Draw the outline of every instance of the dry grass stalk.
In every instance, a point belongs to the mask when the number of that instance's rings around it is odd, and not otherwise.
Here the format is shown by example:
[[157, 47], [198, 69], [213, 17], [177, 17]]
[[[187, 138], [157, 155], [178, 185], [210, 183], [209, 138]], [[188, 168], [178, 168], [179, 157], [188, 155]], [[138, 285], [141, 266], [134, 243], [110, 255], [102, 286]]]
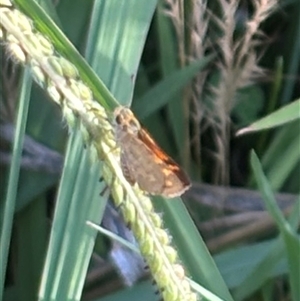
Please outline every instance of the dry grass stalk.
[[212, 112], [214, 123], [215, 141], [217, 156], [215, 172], [215, 183], [229, 184], [229, 155], [230, 151], [229, 147], [230, 133], [230, 113], [235, 103], [239, 89], [247, 86], [252, 83], [254, 79], [263, 74], [263, 70], [259, 67], [258, 62], [259, 56], [256, 47], [262, 42], [260, 28], [262, 22], [266, 19], [276, 6], [277, 0], [264, 0], [252, 1], [254, 8], [253, 14], [246, 23], [246, 28], [242, 35], [237, 38], [234, 37], [236, 25], [236, 18], [239, 8], [239, 1], [231, 0], [219, 0], [220, 6], [222, 10], [223, 16], [215, 21], [221, 31], [221, 37], [218, 42], [221, 59], [218, 63], [218, 67], [220, 74], [220, 78], [218, 84], [213, 88], [214, 100], [214, 104]]
[[[201, 100], [204, 93], [204, 86], [208, 73], [206, 70], [196, 75], [189, 89], [191, 90], [191, 107], [190, 109], [192, 126], [193, 128], [192, 146], [194, 151], [195, 156], [195, 160], [198, 166], [201, 166], [201, 138], [200, 140], [201, 132], [201, 122], [203, 118], [204, 114], [204, 109]], [[207, 37], [207, 31], [209, 19], [206, 13], [206, 9], [207, 3], [205, 0], [199, 0], [194, 3], [194, 7], [193, 12], [191, 23], [191, 35], [189, 51], [188, 56], [188, 61], [190, 62], [194, 61], [203, 57], [207, 51], [208, 45], [206, 37]]]
[[[172, 21], [177, 38], [179, 66], [183, 67], [204, 56], [207, 49], [207, 43], [204, 42], [206, 37], [208, 22], [206, 14], [206, 0], [191, 1], [175, 0], [164, 0], [168, 8], [165, 10], [165, 14], [169, 16]], [[195, 159], [199, 167], [201, 164], [201, 159], [200, 154], [201, 144], [199, 139], [201, 130], [200, 124], [203, 117], [203, 111], [200, 101], [207, 73], [204, 72], [197, 75], [191, 85], [186, 88], [183, 94], [183, 102], [185, 110], [185, 114], [188, 120], [190, 119], [192, 123], [193, 133], [192, 141], [190, 141], [189, 136], [190, 132], [188, 122], [187, 123], [187, 131], [184, 154], [185, 160], [190, 162], [191, 152], [191, 143], [196, 155]], [[189, 6], [189, 11], [184, 11], [184, 7]], [[187, 167], [188, 163], [186, 161], [183, 166]]]
[[[167, 7], [165, 13], [171, 18], [177, 37], [179, 62], [182, 67], [196, 59], [203, 57], [209, 47], [208, 25], [214, 23], [218, 28], [220, 37], [215, 46], [218, 50], [219, 58], [216, 63], [219, 74], [218, 83], [211, 89], [212, 93], [211, 100], [212, 104], [209, 110], [199, 99], [204, 99], [207, 73], [203, 72], [197, 76], [193, 83], [185, 90], [183, 102], [188, 111], [187, 115], [192, 120], [193, 133], [192, 144], [197, 164], [201, 166], [201, 148], [200, 135], [204, 112], [209, 111], [209, 114], [205, 116], [205, 124], [213, 128], [215, 149], [213, 156], [215, 162], [214, 175], [214, 183], [229, 184], [229, 156], [230, 150], [229, 146], [230, 134], [230, 113], [235, 103], [239, 89], [247, 86], [264, 73], [258, 64], [259, 57], [257, 47], [262, 41], [262, 34], [260, 27], [262, 23], [276, 7], [278, 0], [254, 0], [249, 4], [253, 6], [253, 12], [250, 18], [245, 23], [245, 31], [235, 38], [237, 22], [236, 17], [240, 11], [240, 1], [234, 0], [218, 0], [221, 12], [221, 17], [216, 16], [206, 8], [207, 2], [203, 0], [194, 1], [186, 0], [164, 0]], [[183, 10], [189, 6], [189, 12]]]

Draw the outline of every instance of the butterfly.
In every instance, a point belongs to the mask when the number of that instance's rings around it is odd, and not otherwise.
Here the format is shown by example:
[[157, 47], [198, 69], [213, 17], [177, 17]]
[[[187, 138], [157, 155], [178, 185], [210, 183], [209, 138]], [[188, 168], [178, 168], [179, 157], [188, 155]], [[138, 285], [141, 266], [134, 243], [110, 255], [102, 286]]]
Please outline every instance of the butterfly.
[[140, 189], [152, 195], [161, 195], [167, 197], [174, 197], [182, 195], [185, 191], [189, 189], [191, 185], [189, 178], [176, 162], [161, 149], [150, 135], [141, 125], [130, 109], [121, 106], [114, 109], [114, 119], [116, 140], [121, 150], [120, 160], [123, 174], [127, 181], [133, 186], [136, 182]]

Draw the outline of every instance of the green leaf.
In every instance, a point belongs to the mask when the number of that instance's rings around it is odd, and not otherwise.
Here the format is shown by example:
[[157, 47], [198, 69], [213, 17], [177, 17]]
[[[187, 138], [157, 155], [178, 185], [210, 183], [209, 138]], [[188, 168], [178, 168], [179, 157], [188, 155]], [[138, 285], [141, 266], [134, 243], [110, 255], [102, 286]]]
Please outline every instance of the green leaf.
[[[288, 178], [290, 178], [294, 170], [298, 171], [297, 170], [300, 160], [299, 143], [300, 145], [300, 135], [298, 135], [298, 131], [299, 127], [298, 120], [287, 125], [278, 131], [276, 135], [273, 136], [271, 141], [268, 146], [267, 150], [265, 150], [263, 155], [262, 162], [265, 172], [270, 183], [272, 188], [277, 191], [285, 184]], [[295, 191], [299, 191], [299, 186], [296, 180], [295, 185]], [[251, 186], [253, 186], [254, 180], [252, 177], [251, 182]]]
[[40, 300], [48, 300], [52, 298], [56, 300], [77, 300], [81, 295], [84, 281], [96, 235], [96, 232], [86, 225], [87, 220], [98, 222], [102, 217], [108, 195], [100, 196], [99, 195], [106, 185], [99, 181], [100, 168], [99, 163], [90, 166], [89, 152], [83, 149], [83, 145], [80, 131], [75, 131], [72, 135], [69, 143], [61, 182], [58, 195], [56, 208], [50, 240], [43, 275], [40, 293]]
[[[256, 289], [259, 289], [262, 284], [267, 279], [273, 278], [279, 275], [287, 274], [288, 269], [286, 261], [284, 257], [284, 247], [282, 241], [278, 242], [278, 240], [272, 239], [270, 240], [230, 249], [214, 256], [217, 265], [227, 284], [230, 289], [239, 289], [242, 295], [241, 298], [249, 294]], [[238, 294], [237, 290], [233, 290], [236, 298]], [[268, 261], [262, 265], [262, 261]]]
[[[300, 217], [300, 213], [299, 209], [300, 199], [296, 203], [292, 211], [291, 218], [291, 222], [286, 221], [277, 204], [270, 185], [264, 174], [260, 163], [254, 151], [252, 151], [251, 158], [251, 163], [254, 174], [260, 190], [262, 194], [265, 205], [268, 211], [274, 219], [280, 231], [280, 235], [284, 242], [284, 245], [288, 260], [289, 266], [289, 276], [292, 295], [294, 300], [298, 300], [300, 297], [299, 279], [300, 261], [299, 255], [300, 245], [300, 240], [297, 236], [296, 229], [299, 223]], [[273, 251], [273, 256], [268, 256], [265, 261], [261, 263], [254, 273], [248, 278], [253, 279], [255, 285], [258, 287], [262, 284], [257, 282], [257, 278], [264, 278], [260, 275], [265, 271], [270, 270], [270, 265], [274, 264], [278, 261], [278, 257], [274, 254], [280, 255], [278, 252], [283, 252], [283, 248], [278, 248], [278, 246], [274, 246]], [[249, 285], [249, 280], [245, 285], [237, 290], [235, 296], [239, 299], [245, 297], [243, 289], [245, 287], [254, 289], [254, 287]], [[279, 240], [276, 244], [282, 244]]]
[[130, 106], [132, 98], [136, 75], [145, 41], [156, 5], [157, 0], [145, 1], [133, 0], [121, 2], [117, 0], [111, 0], [108, 2], [95, 1], [92, 20], [89, 33], [89, 41], [87, 45], [86, 57], [96, 72], [110, 89], [116, 99], [123, 105]]
[[181, 69], [175, 71], [166, 77], [152, 88], [148, 90], [146, 94], [141, 97], [134, 102], [133, 110], [140, 119], [144, 119], [153, 113], [161, 108], [169, 102], [189, 83], [197, 73], [204, 69], [212, 60], [213, 56], [207, 56], [209, 57], [202, 58]]
[[45, 256], [45, 251], [48, 241], [48, 219], [46, 215], [47, 209], [47, 199], [43, 193], [41, 197], [33, 199], [15, 218], [14, 227], [16, 235], [15, 236], [14, 244], [11, 250], [17, 257], [16, 271], [15, 276], [15, 289], [19, 297], [13, 300], [24, 300], [25, 295], [27, 300], [36, 300], [37, 292], [40, 284], [42, 267], [43, 267]]
[[9, 173], [8, 185], [7, 187], [6, 198], [4, 202], [4, 207], [0, 209], [1, 214], [0, 218], [1, 226], [0, 249], [0, 263], [1, 261], [0, 270], [0, 300], [2, 300], [6, 270], [7, 266], [8, 254], [10, 244], [14, 212], [16, 203], [16, 199], [19, 176], [22, 154], [22, 150], [27, 119], [31, 88], [31, 83], [30, 72], [28, 68], [26, 68], [23, 75], [19, 99], [19, 104], [15, 136], [12, 153], [12, 160]]
[[291, 103], [261, 119], [260, 120], [253, 123], [249, 126], [238, 131], [236, 135], [240, 135], [251, 132], [259, 131], [276, 127], [291, 122], [300, 118], [300, 99]]

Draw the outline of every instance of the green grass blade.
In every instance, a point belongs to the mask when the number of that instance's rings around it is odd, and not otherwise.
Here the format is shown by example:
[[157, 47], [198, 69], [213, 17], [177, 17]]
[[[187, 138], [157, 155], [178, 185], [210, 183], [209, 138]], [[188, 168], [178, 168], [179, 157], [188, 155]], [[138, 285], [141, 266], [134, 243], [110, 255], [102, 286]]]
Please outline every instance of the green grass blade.
[[93, 164], [93, 168], [90, 165], [89, 152], [84, 150], [82, 146], [82, 142], [81, 133], [76, 131], [71, 137], [68, 149], [60, 187], [55, 215], [53, 223], [53, 229], [50, 240], [40, 293], [40, 300], [48, 300], [52, 298], [56, 300], [79, 300], [82, 290], [85, 277], [93, 246], [96, 233], [86, 225], [87, 219], [98, 223], [102, 216], [107, 196], [103, 198], [98, 196], [104, 187], [104, 182], [99, 183], [99, 174], [100, 168], [99, 164]]
[[15, 289], [19, 297], [13, 300], [36, 300], [45, 257], [45, 252], [49, 232], [48, 221], [46, 214], [47, 210], [47, 200], [44, 194], [41, 196], [33, 200], [18, 214], [16, 216], [14, 224], [14, 228], [16, 235], [14, 235], [14, 243], [11, 249], [12, 253], [13, 254], [17, 253], [17, 262], [15, 276]]
[[297, 100], [285, 106], [263, 118], [255, 122], [249, 126], [245, 128], [238, 131], [236, 135], [241, 135], [246, 133], [259, 131], [272, 128], [291, 122], [300, 118], [300, 99]]
[[112, 1], [96, 1], [94, 7], [92, 20], [90, 29], [86, 55], [96, 73], [100, 76], [104, 83], [110, 87], [110, 90], [119, 102], [124, 105], [129, 106], [131, 103], [137, 70], [144, 45], [151, 21], [156, 5], [157, 0], [145, 1], [134, 0], [126, 1], [110, 0]]
[[[80, 144], [76, 144], [75, 134], [72, 134], [69, 140], [67, 149], [66, 154], [63, 172], [60, 184], [61, 183], [70, 182], [65, 187], [61, 185], [58, 193], [56, 206], [53, 224], [53, 228], [55, 226], [56, 231], [53, 231], [51, 235], [48, 247], [47, 255], [44, 267], [40, 292], [40, 299], [46, 298], [46, 296], [50, 296], [51, 289], [51, 285], [55, 278], [55, 270], [58, 263], [59, 250], [63, 240], [64, 230], [66, 222], [66, 213], [70, 205], [72, 194], [74, 188], [76, 175], [76, 171], [74, 171], [74, 167], [73, 163], [79, 161], [82, 154], [82, 147], [80, 147]], [[72, 146], [76, 151], [71, 152]]]
[[[244, 266], [239, 266], [235, 269], [231, 266], [229, 267], [230, 271], [228, 277], [230, 277], [230, 273], [234, 273], [236, 274], [231, 276], [231, 282], [242, 270], [243, 276], [235, 280], [236, 284], [231, 287], [235, 288], [233, 292], [235, 300], [242, 300], [263, 286], [267, 281], [273, 277], [287, 273], [285, 262], [285, 246], [281, 236], [278, 239], [274, 240], [267, 245], [264, 243], [260, 246], [255, 247], [250, 245], [250, 251], [246, 250], [242, 252], [241, 256], [238, 254], [233, 257], [234, 261], [238, 259], [238, 262], [252, 261]], [[289, 220], [295, 230], [299, 221], [299, 214], [297, 217], [297, 209], [292, 211], [293, 212]], [[255, 257], [252, 260], [251, 256]], [[227, 259], [227, 265], [228, 263], [228, 257]]]
[[299, 146], [300, 144], [300, 135], [297, 133], [289, 142], [289, 143], [284, 146], [282, 142], [281, 143], [282, 148], [281, 149], [280, 157], [271, 165], [269, 167], [266, 173], [267, 176], [270, 180], [271, 187], [275, 190], [279, 190], [290, 176], [295, 168], [295, 167], [299, 166], [300, 158]]
[[[276, 222], [282, 236], [284, 240], [289, 264], [289, 276], [292, 295], [294, 300], [299, 300], [300, 298], [299, 276], [300, 266], [300, 259], [299, 255], [300, 247], [300, 240], [297, 236], [295, 229], [293, 230], [289, 223], [285, 219], [276, 202], [271, 188], [264, 174], [260, 163], [255, 153], [252, 151], [251, 158], [251, 164], [257, 180], [259, 188], [264, 198], [265, 205], [272, 216]], [[295, 224], [298, 225], [300, 217], [300, 212], [299, 208], [300, 200], [295, 205], [293, 214], [294, 213], [296, 221]]]
[[[282, 187], [288, 178], [296, 168], [298, 166], [300, 158], [299, 146], [300, 140], [300, 135], [298, 134], [299, 124], [298, 120], [288, 124], [284, 127], [275, 135], [273, 139], [269, 144], [268, 149], [263, 153], [262, 163], [266, 174], [270, 184], [273, 189], [277, 191]], [[252, 188], [254, 185], [254, 180], [252, 176], [251, 181]], [[299, 191], [299, 185], [295, 184], [296, 191]]]
[[177, 70], [173, 73], [166, 77], [152, 88], [144, 95], [140, 98], [136, 100], [133, 110], [140, 119], [144, 119], [165, 105], [173, 99], [192, 79], [196, 74], [206, 67], [213, 57], [212, 56], [208, 56], [192, 63], [184, 68]]
[[1, 277], [0, 288], [0, 300], [2, 300], [4, 285], [5, 273], [7, 265], [8, 254], [11, 236], [13, 217], [15, 208], [18, 182], [22, 155], [22, 150], [23, 144], [29, 104], [31, 87], [31, 80], [29, 68], [26, 68], [23, 75], [22, 86], [20, 91], [18, 115], [17, 117], [15, 137], [12, 153], [12, 160], [9, 175], [7, 191], [3, 211], [3, 216], [1, 216], [1, 227], [0, 250], [0, 257], [1, 269], [0, 273]]
[[[283, 253], [284, 253], [282, 240], [276, 239], [272, 239], [267, 241], [263, 241], [255, 244], [247, 245], [226, 250], [221, 253], [214, 256], [216, 263], [228, 286], [233, 292], [236, 300], [237, 290], [240, 290], [243, 295], [242, 298], [260, 287], [260, 285], [268, 279], [283, 275], [287, 273], [288, 268], [284, 259]], [[261, 263], [266, 260], [270, 263], [264, 263], [264, 268]], [[244, 289], [239, 288], [244, 284]]]
[[278, 239], [269, 246], [268, 250], [264, 254], [259, 262], [255, 262], [254, 266], [252, 266], [252, 270], [243, 280], [233, 292], [234, 300], [242, 300], [260, 288], [269, 278], [272, 274], [274, 268], [281, 260], [284, 256], [284, 245], [282, 240]]
[[[241, 300], [248, 296], [263, 285], [272, 276], [272, 272], [279, 262], [284, 258], [287, 250], [288, 258], [293, 257], [293, 265], [290, 266], [289, 271], [292, 290], [295, 286], [295, 281], [298, 277], [294, 270], [295, 269], [299, 268], [299, 258], [295, 259], [295, 250], [299, 249], [299, 240], [294, 229], [292, 232], [290, 224], [286, 221], [277, 205], [269, 182], [263, 173], [262, 168], [254, 152], [253, 154], [252, 152], [251, 161], [253, 171], [260, 190], [264, 198], [265, 205], [268, 210], [275, 220], [281, 232], [281, 236], [269, 247], [262, 258], [254, 265], [252, 270], [233, 293], [236, 300]], [[299, 222], [300, 215], [298, 206], [300, 205], [296, 203], [290, 219], [293, 228], [296, 229]], [[295, 293], [297, 296], [298, 292]]]

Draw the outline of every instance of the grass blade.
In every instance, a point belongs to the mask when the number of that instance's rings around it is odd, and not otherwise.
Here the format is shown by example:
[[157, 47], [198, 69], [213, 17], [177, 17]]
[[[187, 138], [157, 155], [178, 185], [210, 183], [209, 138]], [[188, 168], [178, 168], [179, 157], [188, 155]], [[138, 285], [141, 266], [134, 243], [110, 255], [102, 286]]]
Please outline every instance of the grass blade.
[[2, 300], [4, 285], [5, 273], [7, 265], [8, 253], [10, 243], [13, 219], [16, 201], [17, 187], [19, 176], [23, 144], [29, 104], [31, 87], [31, 81], [30, 72], [27, 67], [24, 72], [20, 93], [18, 115], [17, 119], [15, 136], [12, 154], [12, 160], [9, 174], [8, 185], [3, 211], [3, 216], [1, 216], [1, 228], [0, 251], [1, 272], [0, 293], [0, 300]]

